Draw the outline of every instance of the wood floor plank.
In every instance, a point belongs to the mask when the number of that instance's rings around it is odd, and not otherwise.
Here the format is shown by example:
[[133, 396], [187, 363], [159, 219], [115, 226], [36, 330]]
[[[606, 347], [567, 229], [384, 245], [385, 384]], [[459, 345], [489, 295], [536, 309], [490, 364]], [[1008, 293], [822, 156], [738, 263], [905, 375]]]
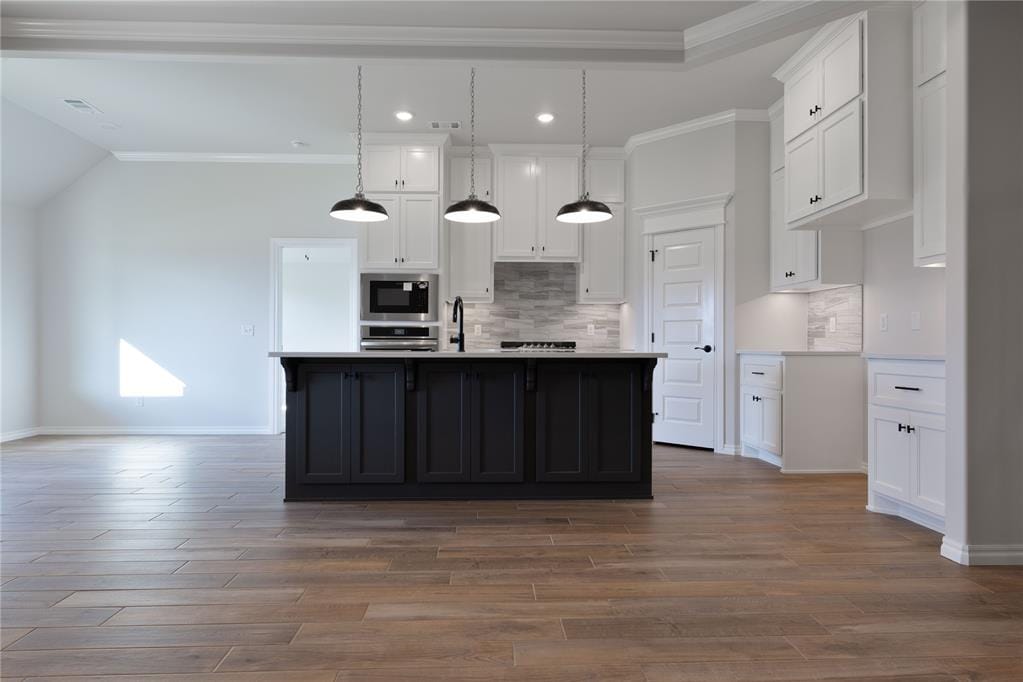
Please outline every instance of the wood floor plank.
[[154, 647], [187, 647], [289, 644], [299, 630], [299, 624], [233, 624], [230, 628], [214, 625], [162, 626], [117, 626], [57, 628], [37, 628], [10, 646], [10, 651], [35, 650], [137, 648]]
[[978, 632], [953, 632], [860, 634], [842, 634], [823, 636], [794, 636], [787, 638], [807, 659], [859, 658], [942, 657], [969, 656], [1009, 657], [1018, 655], [1023, 649], [1023, 633], [1017, 631], [996, 633]]
[[357, 621], [362, 619], [367, 609], [367, 604], [347, 604], [333, 603], [293, 605], [289, 604], [162, 606], [127, 607], [116, 612], [106, 625], [218, 624], [256, 623], [303, 623]]
[[602, 639], [532, 642], [516, 642], [515, 647], [516, 664], [537, 666], [576, 663], [638, 664], [664, 662], [735, 660], [802, 659], [799, 652], [783, 637], [674, 638]]
[[487, 664], [511, 666], [513, 662], [513, 645], [509, 642], [493, 642], [465, 638], [417, 639], [338, 640], [331, 647], [300, 645], [253, 647], [234, 647], [220, 665], [217, 670], [230, 671], [254, 671], [311, 669], [339, 669], [389, 667], [421, 668]]
[[270, 588], [262, 589], [151, 589], [79, 591], [73, 593], [55, 606], [59, 608], [67, 607], [134, 606], [154, 606], [228, 604], [251, 603], [263, 604], [270, 603], [293, 603], [302, 596], [303, 590], [298, 588]]
[[120, 575], [89, 575], [17, 577], [4, 587], [4, 591], [41, 590], [65, 590], [69, 592], [83, 590], [159, 589], [206, 588], [224, 587], [235, 577], [233, 573], [188, 575], [172, 574]]
[[113, 649], [77, 649], [53, 651], [3, 651], [0, 655], [4, 675], [10, 677], [26, 677], [64, 675], [132, 675], [148, 673], [166, 673], [211, 672], [228, 652], [228, 648], [205, 647], [201, 648], [180, 648], [162, 647], [156, 648]]

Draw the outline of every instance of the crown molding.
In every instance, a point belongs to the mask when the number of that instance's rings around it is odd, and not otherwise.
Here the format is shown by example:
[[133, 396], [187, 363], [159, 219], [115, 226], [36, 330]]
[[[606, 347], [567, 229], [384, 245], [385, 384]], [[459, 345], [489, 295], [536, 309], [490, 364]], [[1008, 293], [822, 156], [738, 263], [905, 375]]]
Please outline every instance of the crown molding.
[[762, 24], [801, 12], [807, 8], [817, 4], [816, 0], [789, 0], [788, 2], [766, 1], [755, 2], [723, 15], [716, 17], [684, 30], [683, 35], [685, 48], [689, 49], [724, 39]]
[[738, 122], [768, 122], [769, 118], [766, 110], [748, 109], [731, 109], [707, 116], [675, 124], [662, 128], [635, 134], [629, 138], [624, 146], [625, 154], [630, 154], [638, 146], [721, 125]]
[[354, 165], [356, 160], [354, 155], [338, 154], [300, 154], [278, 153], [223, 153], [201, 152], [157, 152], [135, 151], [112, 151], [113, 156], [121, 161], [132, 162], [232, 163], [295, 164], [318, 165]]
[[774, 120], [783, 113], [784, 103], [784, 98], [779, 98], [778, 100], [768, 107], [767, 112], [769, 120]]
[[519, 154], [534, 155], [568, 156], [581, 156], [582, 144], [529, 144], [496, 143], [487, 145], [494, 155], [514, 155]]
[[[363, 134], [363, 144], [392, 144], [415, 145], [430, 145], [445, 146], [450, 144], [450, 134], [446, 133], [416, 132], [399, 132], [379, 133], [367, 132]], [[352, 132], [351, 137], [354, 142], [357, 136]]]

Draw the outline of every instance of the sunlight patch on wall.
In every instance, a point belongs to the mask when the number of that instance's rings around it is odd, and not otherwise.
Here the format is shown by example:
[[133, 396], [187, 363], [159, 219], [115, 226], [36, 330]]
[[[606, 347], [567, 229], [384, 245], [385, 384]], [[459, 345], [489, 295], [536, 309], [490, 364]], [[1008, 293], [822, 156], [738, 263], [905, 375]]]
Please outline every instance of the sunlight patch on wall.
[[119, 340], [119, 373], [121, 397], [182, 397], [184, 393], [185, 383], [169, 372], [124, 339]]

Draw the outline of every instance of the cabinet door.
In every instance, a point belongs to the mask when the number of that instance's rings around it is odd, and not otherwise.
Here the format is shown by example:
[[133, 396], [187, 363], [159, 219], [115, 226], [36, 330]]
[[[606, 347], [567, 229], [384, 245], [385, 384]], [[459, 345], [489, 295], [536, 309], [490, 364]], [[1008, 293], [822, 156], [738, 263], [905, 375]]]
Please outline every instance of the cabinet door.
[[471, 435], [471, 479], [477, 482], [519, 482], [523, 480], [525, 426], [524, 413], [524, 366], [514, 363], [476, 363], [472, 368]]
[[810, 128], [817, 120], [815, 111], [820, 102], [819, 94], [820, 81], [819, 64], [817, 60], [813, 60], [784, 83], [784, 123], [785, 141], [788, 142]]
[[537, 238], [538, 197], [535, 159], [531, 157], [503, 156], [497, 158], [499, 183], [497, 197], [503, 217], [494, 224], [495, 244], [495, 257], [500, 258], [517, 259], [532, 258], [536, 256]]
[[579, 302], [584, 303], [620, 303], [624, 301], [624, 205], [610, 205], [614, 217], [610, 220], [583, 226], [583, 259], [580, 267], [579, 284]]
[[299, 454], [298, 481], [305, 484], [326, 484], [345, 483], [350, 481], [349, 452], [349, 367], [344, 365], [301, 365], [298, 380], [304, 399], [299, 407], [300, 424], [297, 428], [297, 447]]
[[761, 447], [766, 450], [778, 455], [782, 455], [782, 395], [773, 391], [763, 391], [757, 394], [760, 399], [758, 403], [762, 418], [761, 431]]
[[910, 486], [910, 437], [905, 428], [909, 421], [909, 415], [907, 411], [875, 406], [870, 406], [868, 421], [868, 448], [872, 490], [899, 500], [908, 501]]
[[367, 145], [363, 153], [363, 177], [364, 189], [365, 193], [378, 192], [395, 192], [400, 190], [401, 164], [401, 150], [400, 146], [384, 145]]
[[916, 6], [913, 11], [914, 65], [914, 84], [918, 86], [946, 71], [947, 57], [947, 2], [940, 0], [928, 0]]
[[438, 267], [439, 236], [438, 232], [439, 210], [437, 196], [413, 196], [401, 196], [400, 223], [401, 231], [400, 266], [404, 268], [421, 269], [434, 269]]
[[742, 442], [753, 447], [761, 448], [763, 419], [762, 414], [762, 404], [758, 401], [757, 389], [744, 386], [741, 389], [742, 400], [741, 405], [741, 438]]
[[[450, 202], [460, 201], [468, 198], [470, 191], [470, 159], [466, 157], [452, 157], [450, 166], [451, 170], [448, 180]], [[475, 161], [475, 190], [478, 197], [487, 201], [492, 201], [491, 178], [491, 160], [487, 158], [481, 158], [477, 157]]]
[[586, 385], [585, 372], [576, 364], [544, 363], [537, 366], [536, 419], [536, 480], [541, 481], [584, 481], [587, 476], [586, 459], [588, 455], [588, 442], [585, 423]]
[[448, 222], [449, 232], [449, 254], [450, 260], [448, 290], [450, 297], [461, 296], [466, 302], [473, 301], [492, 302], [493, 295], [492, 228], [490, 224], [480, 224]]
[[790, 281], [794, 285], [817, 281], [819, 273], [819, 260], [818, 241], [820, 237], [818, 232], [810, 230], [788, 230], [791, 239], [794, 243], [794, 250], [795, 258]]
[[815, 204], [815, 210], [824, 209], [861, 194], [863, 190], [863, 160], [861, 102], [856, 100], [840, 111], [830, 116], [818, 126], [818, 135], [820, 151], [820, 194], [823, 200]]
[[794, 272], [796, 265], [796, 243], [797, 231], [787, 229], [785, 218], [785, 173], [783, 169], [774, 172], [771, 177], [770, 200], [770, 233], [771, 285], [773, 289], [786, 289], [791, 283], [792, 276], [788, 273]]
[[574, 157], [550, 157], [540, 159], [539, 185], [540, 205], [541, 212], [537, 219], [539, 226], [539, 250], [541, 258], [559, 260], [577, 260], [580, 255], [580, 228], [578, 224], [561, 223], [556, 220], [557, 211], [566, 204], [577, 201], [579, 197], [579, 160]]
[[605, 203], [625, 203], [625, 162], [620, 159], [597, 159], [589, 158], [587, 164], [587, 190], [590, 194], [592, 199]]
[[401, 218], [399, 198], [395, 195], [388, 196], [374, 196], [368, 197], [384, 207], [389, 216], [388, 220], [374, 223], [361, 223], [359, 228], [360, 232], [360, 258], [363, 269], [391, 269], [399, 267], [399, 240]]
[[946, 253], [946, 212], [945, 205], [947, 160], [946, 155], [946, 100], [945, 75], [941, 74], [915, 90], [914, 159], [914, 257], [919, 265], [927, 264], [926, 258], [932, 261]]
[[590, 370], [590, 386], [587, 392], [590, 404], [587, 410], [586, 426], [589, 437], [589, 481], [638, 481], [640, 476], [640, 440], [641, 426], [639, 422], [641, 393], [640, 373], [634, 365], [595, 364]]
[[822, 121], [860, 94], [862, 90], [862, 61], [861, 22], [858, 18], [832, 39], [823, 49], [820, 56], [821, 84], [821, 110], [817, 119]]
[[788, 224], [819, 210], [819, 202], [810, 203], [819, 193], [819, 155], [817, 129], [813, 129], [788, 144], [786, 151], [785, 178], [785, 219]]
[[400, 190], [408, 192], [439, 192], [439, 152], [437, 147], [431, 146], [405, 146], [401, 148], [400, 159], [401, 170], [400, 179]]
[[946, 483], [946, 456], [945, 417], [921, 413], [911, 413], [909, 420], [913, 429], [911, 441], [910, 480], [909, 501], [926, 510], [941, 516], [945, 515]]
[[471, 395], [470, 368], [469, 364], [421, 363], [418, 369], [416, 397], [417, 405], [417, 435], [416, 456], [419, 482], [460, 482], [470, 480], [470, 441]]
[[404, 366], [392, 364], [361, 364], [352, 368], [350, 388], [351, 480], [357, 483], [383, 482], [388, 483], [400, 483], [404, 481], [405, 426], [405, 395]]

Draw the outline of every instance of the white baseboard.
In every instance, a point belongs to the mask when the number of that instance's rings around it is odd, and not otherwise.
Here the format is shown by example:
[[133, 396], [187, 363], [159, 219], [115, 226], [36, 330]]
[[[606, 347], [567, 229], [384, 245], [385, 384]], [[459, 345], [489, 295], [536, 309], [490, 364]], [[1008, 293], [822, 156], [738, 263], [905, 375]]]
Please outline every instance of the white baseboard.
[[41, 431], [39, 427], [28, 428], [0, 433], [0, 442], [5, 442], [12, 441], [39, 435]]
[[726, 443], [715, 449], [716, 454], [731, 455], [735, 456], [738, 452], [738, 448], [733, 444], [728, 444]]
[[271, 426], [255, 427], [223, 426], [187, 426], [183, 427], [167, 426], [147, 426], [129, 427], [107, 426], [77, 426], [75, 427], [42, 427], [38, 429], [39, 435], [68, 436], [147, 435], [273, 435]]
[[963, 565], [977, 566], [982, 565], [1023, 565], [1023, 544], [1011, 545], [1006, 544], [996, 545], [964, 545], [946, 537], [943, 540], [940, 552], [941, 556]]
[[868, 497], [868, 503], [865, 507], [868, 511], [900, 517], [934, 531], [943, 533], [945, 526], [944, 518], [930, 512], [908, 505], [875, 492], [869, 492]]
[[795, 475], [808, 474], [813, 474], [817, 475], [822, 474], [862, 474], [864, 473], [861, 468], [844, 469], [787, 469], [783, 468], [782, 473]]

